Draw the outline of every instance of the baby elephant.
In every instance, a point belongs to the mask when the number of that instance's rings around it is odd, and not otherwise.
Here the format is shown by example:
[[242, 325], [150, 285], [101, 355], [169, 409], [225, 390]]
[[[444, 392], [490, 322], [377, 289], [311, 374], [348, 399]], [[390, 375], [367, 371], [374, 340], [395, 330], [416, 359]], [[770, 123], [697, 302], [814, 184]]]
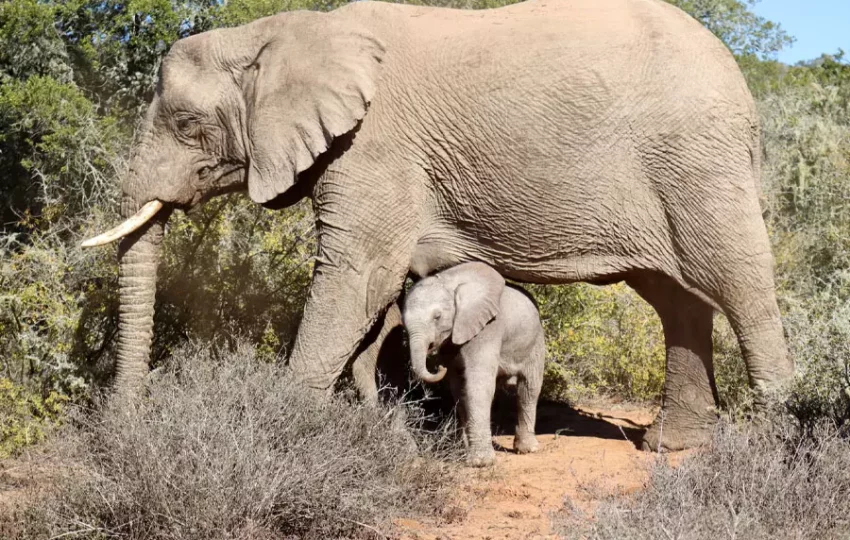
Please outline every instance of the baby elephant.
[[[545, 342], [538, 311], [526, 292], [506, 285], [501, 275], [486, 264], [473, 262], [459, 265], [419, 281], [409, 291], [403, 308], [403, 322], [408, 332], [413, 370], [422, 381], [431, 383], [441, 381], [449, 369], [451, 390], [458, 403], [457, 409], [468, 451], [468, 463], [475, 466], [491, 465], [495, 458], [490, 429], [490, 412], [497, 382], [516, 381], [518, 400], [518, 419], [513, 447], [520, 453], [535, 452], [539, 447], [534, 433], [537, 403], [542, 383], [545, 355]], [[441, 365], [437, 374], [431, 374], [425, 364], [428, 354], [438, 351]]]

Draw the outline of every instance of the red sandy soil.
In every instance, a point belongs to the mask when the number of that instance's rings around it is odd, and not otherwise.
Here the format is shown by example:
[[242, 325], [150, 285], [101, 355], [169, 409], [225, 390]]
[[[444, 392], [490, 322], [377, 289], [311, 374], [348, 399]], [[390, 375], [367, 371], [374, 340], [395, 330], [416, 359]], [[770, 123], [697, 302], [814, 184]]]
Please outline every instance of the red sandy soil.
[[[567, 497], [576, 508], [590, 516], [596, 504], [604, 497], [631, 493], [642, 488], [647, 480], [649, 466], [658, 455], [638, 450], [634, 442], [654, 417], [656, 409], [629, 407], [582, 408], [581, 412], [561, 405], [540, 403], [538, 415], [538, 439], [541, 444], [540, 452], [530, 455], [518, 455], [508, 450], [498, 451], [494, 468], [483, 470], [468, 469], [457, 492], [455, 504], [434, 520], [424, 521], [401, 519], [396, 521], [402, 540], [460, 540], [545, 539], [556, 538], [551, 523], [551, 514], [562, 507]], [[496, 436], [495, 441], [504, 448], [512, 448], [512, 436]], [[682, 452], [664, 457], [675, 462], [682, 456]]]

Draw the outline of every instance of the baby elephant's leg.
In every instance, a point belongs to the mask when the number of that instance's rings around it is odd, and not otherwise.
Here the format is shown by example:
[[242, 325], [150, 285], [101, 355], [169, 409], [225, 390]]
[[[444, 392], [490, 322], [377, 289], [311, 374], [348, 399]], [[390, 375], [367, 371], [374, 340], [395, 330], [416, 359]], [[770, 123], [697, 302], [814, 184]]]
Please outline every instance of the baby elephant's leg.
[[465, 385], [464, 381], [465, 377], [464, 373], [457, 366], [458, 362], [454, 362], [449, 369], [449, 381], [451, 393], [456, 404], [455, 408], [463, 442], [464, 448], [468, 450], [469, 446], [467, 431], [468, 420], [465, 401]]
[[536, 452], [539, 447], [535, 434], [537, 403], [542, 388], [545, 354], [545, 344], [541, 341], [530, 354], [528, 368], [521, 373], [517, 382], [517, 395], [518, 419], [515, 431], [514, 448], [520, 454]]
[[[490, 413], [495, 392], [497, 373], [497, 361], [465, 361], [464, 394], [466, 421], [465, 431], [468, 444], [468, 452], [467, 463], [472, 466], [487, 466], [493, 464], [495, 460], [495, 451], [493, 447], [490, 423]], [[490, 352], [487, 356], [495, 356], [497, 352]]]

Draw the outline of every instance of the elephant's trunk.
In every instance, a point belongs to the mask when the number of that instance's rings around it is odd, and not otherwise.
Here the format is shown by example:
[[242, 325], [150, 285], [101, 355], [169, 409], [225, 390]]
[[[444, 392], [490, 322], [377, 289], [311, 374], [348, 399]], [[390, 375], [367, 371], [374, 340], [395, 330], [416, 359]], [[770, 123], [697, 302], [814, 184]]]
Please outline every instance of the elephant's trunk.
[[158, 216], [122, 240], [119, 246], [119, 294], [120, 304], [117, 361], [114, 389], [116, 397], [130, 397], [140, 390], [148, 370], [153, 330], [153, 320], [159, 250], [163, 235], [164, 225], [168, 212], [161, 212]]
[[435, 375], [429, 371], [426, 364], [429, 345], [421, 332], [414, 331], [409, 333], [409, 340], [410, 344], [412, 369], [419, 379], [426, 383], [437, 383], [443, 379], [447, 371], [446, 366], [440, 366], [438, 371]]

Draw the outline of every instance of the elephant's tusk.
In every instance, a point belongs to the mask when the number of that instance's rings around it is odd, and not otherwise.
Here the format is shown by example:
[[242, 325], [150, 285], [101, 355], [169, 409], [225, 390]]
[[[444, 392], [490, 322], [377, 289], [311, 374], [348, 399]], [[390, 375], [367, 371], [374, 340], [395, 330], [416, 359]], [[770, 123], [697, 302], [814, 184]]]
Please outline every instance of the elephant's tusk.
[[102, 234], [81, 243], [81, 247], [92, 247], [104, 245], [115, 241], [134, 232], [155, 216], [163, 207], [163, 203], [157, 200], [154, 200], [147, 203], [135, 214], [114, 228]]

